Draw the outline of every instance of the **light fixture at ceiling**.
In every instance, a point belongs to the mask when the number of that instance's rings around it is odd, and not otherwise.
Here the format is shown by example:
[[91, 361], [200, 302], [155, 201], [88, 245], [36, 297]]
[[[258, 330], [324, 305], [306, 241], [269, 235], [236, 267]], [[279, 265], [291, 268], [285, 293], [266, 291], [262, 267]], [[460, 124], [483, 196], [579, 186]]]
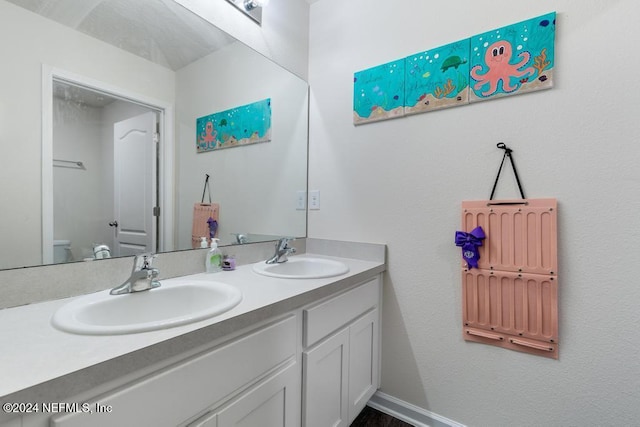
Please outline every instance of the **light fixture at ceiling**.
[[268, 0], [226, 0], [230, 3], [260, 25], [261, 25], [262, 21], [262, 10], [268, 2]]

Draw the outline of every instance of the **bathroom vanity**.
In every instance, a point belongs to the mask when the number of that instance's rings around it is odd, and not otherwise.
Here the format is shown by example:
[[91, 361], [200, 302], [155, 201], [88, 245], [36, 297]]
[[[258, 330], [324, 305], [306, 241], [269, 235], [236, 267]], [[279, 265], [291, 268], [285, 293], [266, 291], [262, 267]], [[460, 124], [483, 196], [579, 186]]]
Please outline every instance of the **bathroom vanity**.
[[[0, 335], [5, 343], [11, 344], [3, 356], [0, 390], [5, 411], [0, 414], [0, 427], [149, 425], [160, 426], [349, 426], [379, 385], [379, 347], [382, 274], [385, 268], [384, 245], [372, 245], [377, 256], [356, 258], [329, 256], [315, 251], [314, 256], [344, 263], [350, 268], [347, 273], [328, 278], [292, 279], [262, 276], [253, 271], [252, 264], [241, 265], [235, 271], [188, 276], [196, 280], [210, 278], [240, 288], [243, 300], [229, 311], [212, 318], [173, 328], [134, 334], [93, 336], [61, 332], [50, 325], [51, 315], [71, 299], [44, 302], [0, 311]], [[181, 278], [162, 281], [169, 284]]]

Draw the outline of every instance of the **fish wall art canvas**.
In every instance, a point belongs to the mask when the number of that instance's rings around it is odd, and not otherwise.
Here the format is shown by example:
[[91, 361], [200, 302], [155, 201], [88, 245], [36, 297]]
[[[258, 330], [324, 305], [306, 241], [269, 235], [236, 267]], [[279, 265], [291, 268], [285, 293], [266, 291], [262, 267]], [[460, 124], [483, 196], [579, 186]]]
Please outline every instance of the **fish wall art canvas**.
[[471, 37], [470, 86], [470, 102], [475, 102], [510, 95], [551, 88], [553, 84], [555, 26], [556, 12], [544, 15]]
[[444, 108], [467, 104], [469, 100], [469, 76], [470, 40], [466, 39], [436, 48], [431, 49], [407, 57], [405, 67], [405, 114], [414, 114]]
[[404, 115], [405, 77], [405, 58], [354, 73], [353, 121], [355, 125], [399, 117]]
[[271, 141], [271, 98], [263, 100], [197, 118], [196, 123], [196, 143], [197, 153], [263, 142]]

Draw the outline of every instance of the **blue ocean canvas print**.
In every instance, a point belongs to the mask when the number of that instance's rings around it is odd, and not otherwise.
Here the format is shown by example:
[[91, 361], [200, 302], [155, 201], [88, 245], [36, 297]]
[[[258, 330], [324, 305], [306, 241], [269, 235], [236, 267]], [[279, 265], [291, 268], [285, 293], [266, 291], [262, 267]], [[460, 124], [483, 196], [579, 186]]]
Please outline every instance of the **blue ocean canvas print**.
[[544, 15], [471, 37], [471, 55], [470, 72], [471, 82], [470, 103], [494, 98], [551, 88], [553, 84], [554, 53], [556, 12]]
[[271, 98], [263, 100], [197, 118], [196, 123], [196, 144], [197, 152], [203, 152], [238, 146], [270, 141], [271, 137]]
[[353, 124], [360, 124], [404, 116], [405, 59], [401, 59], [354, 73]]
[[405, 73], [405, 114], [413, 114], [462, 105], [469, 103], [469, 77], [470, 43], [469, 38], [432, 49], [411, 55], [406, 58]]

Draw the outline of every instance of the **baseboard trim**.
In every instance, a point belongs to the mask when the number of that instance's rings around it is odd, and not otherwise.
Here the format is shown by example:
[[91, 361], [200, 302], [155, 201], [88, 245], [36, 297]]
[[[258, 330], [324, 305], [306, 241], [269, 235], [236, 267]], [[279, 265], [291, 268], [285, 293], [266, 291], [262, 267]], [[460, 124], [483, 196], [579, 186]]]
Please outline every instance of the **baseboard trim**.
[[437, 414], [396, 398], [385, 393], [377, 391], [368, 402], [366, 405], [417, 427], [467, 427], [452, 420], [451, 420]]

